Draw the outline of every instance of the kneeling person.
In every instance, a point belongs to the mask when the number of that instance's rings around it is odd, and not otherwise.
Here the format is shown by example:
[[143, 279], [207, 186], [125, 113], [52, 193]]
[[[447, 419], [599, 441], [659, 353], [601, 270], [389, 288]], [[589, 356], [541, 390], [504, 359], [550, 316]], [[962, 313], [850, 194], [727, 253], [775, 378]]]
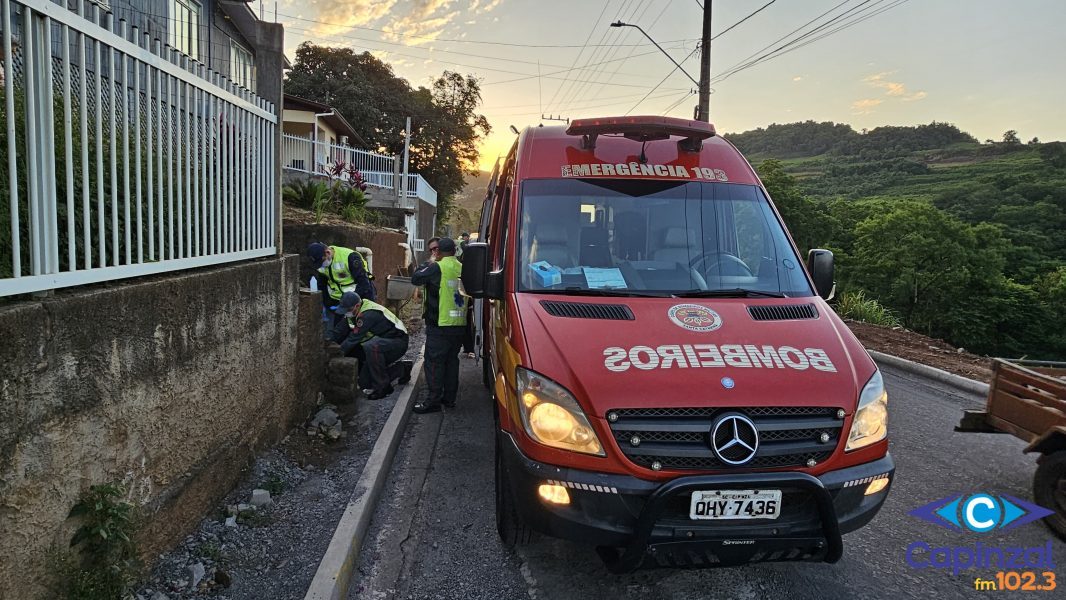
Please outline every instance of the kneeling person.
[[374, 390], [367, 397], [373, 399], [383, 398], [394, 391], [391, 383], [393, 379], [400, 379], [400, 383], [406, 383], [410, 376], [410, 363], [399, 361], [408, 350], [409, 338], [405, 326], [393, 313], [383, 306], [372, 301], [360, 298], [355, 292], [347, 292], [342, 295], [335, 312], [342, 317], [335, 326], [332, 339], [340, 345], [344, 356], [354, 356], [360, 360], [359, 384], [361, 388]]

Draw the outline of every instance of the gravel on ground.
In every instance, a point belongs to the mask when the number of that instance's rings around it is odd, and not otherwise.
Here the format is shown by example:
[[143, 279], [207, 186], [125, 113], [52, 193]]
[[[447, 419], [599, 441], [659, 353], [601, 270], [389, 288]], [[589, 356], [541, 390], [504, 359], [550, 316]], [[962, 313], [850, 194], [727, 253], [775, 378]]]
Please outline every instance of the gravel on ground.
[[[170, 600], [202, 598], [224, 600], [303, 599], [376, 440], [403, 386], [390, 396], [374, 401], [361, 397], [356, 401], [335, 406], [320, 403], [308, 416], [307, 424], [324, 406], [335, 410], [342, 424], [342, 437], [333, 441], [320, 430], [311, 430], [305, 423], [295, 428], [281, 443], [258, 457], [241, 484], [231, 491], [213, 512], [205, 516], [199, 528], [168, 552], [160, 556], [153, 571], [135, 592], [137, 600], [149, 600], [161, 593]], [[406, 359], [416, 359], [424, 344], [424, 334], [414, 322]], [[270, 492], [270, 503], [261, 507], [251, 507], [252, 491], [260, 489]]]

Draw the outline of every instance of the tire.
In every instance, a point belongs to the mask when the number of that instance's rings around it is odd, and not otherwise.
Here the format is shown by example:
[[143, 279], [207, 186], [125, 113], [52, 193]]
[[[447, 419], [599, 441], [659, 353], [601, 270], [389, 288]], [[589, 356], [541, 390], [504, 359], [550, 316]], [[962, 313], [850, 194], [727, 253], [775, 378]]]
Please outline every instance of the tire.
[[505, 548], [510, 549], [530, 543], [534, 537], [534, 532], [528, 527], [522, 523], [514, 502], [509, 480], [504, 468], [497, 425], [496, 431], [495, 452], [495, 511], [497, 531], [501, 541]]
[[1044, 519], [1045, 524], [1061, 539], [1066, 541], [1066, 450], [1061, 450], [1042, 457], [1034, 476], [1033, 489], [1036, 504], [1055, 511], [1054, 515], [1049, 516]]

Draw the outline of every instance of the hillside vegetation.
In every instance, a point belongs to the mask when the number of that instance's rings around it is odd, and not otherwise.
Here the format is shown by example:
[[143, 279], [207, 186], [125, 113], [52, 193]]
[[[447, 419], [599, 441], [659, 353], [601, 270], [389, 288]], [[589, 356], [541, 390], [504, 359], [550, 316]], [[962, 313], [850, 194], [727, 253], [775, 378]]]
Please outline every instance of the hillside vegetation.
[[833, 250], [837, 258], [838, 294], [858, 294], [878, 302], [907, 327], [982, 354], [1066, 361], [1066, 143], [1021, 143], [1013, 130], [1004, 134], [1004, 141], [982, 143], [950, 124], [936, 123], [914, 127], [883, 127], [860, 133], [845, 124], [807, 122], [769, 127], [727, 136], [754, 163], [802, 251], [822, 246]]

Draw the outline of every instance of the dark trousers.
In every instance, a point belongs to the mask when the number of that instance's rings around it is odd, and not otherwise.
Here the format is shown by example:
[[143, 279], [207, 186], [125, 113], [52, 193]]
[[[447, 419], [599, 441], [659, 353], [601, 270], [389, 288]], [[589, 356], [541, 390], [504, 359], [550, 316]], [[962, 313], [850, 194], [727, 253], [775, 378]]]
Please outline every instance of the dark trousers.
[[425, 350], [425, 363], [427, 383], [429, 391], [428, 403], [451, 405], [456, 401], [458, 386], [459, 364], [459, 354], [465, 334], [465, 326], [447, 327], [428, 326]]
[[359, 386], [364, 389], [372, 389], [376, 392], [383, 391], [388, 388], [393, 380], [397, 379], [403, 375], [403, 366], [399, 361], [404, 355], [408, 348], [408, 337], [399, 338], [385, 338], [375, 337], [360, 345], [357, 350], [352, 353], [360, 360], [360, 370], [358, 380]]

